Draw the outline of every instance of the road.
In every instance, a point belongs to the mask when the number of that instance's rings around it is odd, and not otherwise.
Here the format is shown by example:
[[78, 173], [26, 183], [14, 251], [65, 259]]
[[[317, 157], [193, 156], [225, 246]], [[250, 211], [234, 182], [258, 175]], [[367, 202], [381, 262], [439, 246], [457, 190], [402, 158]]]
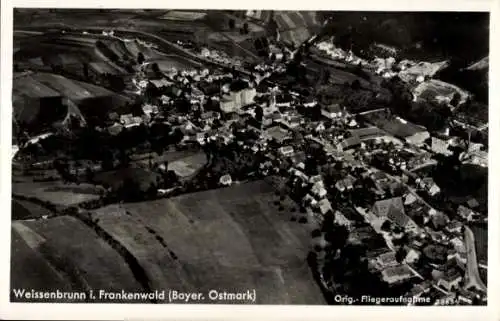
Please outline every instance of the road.
[[465, 289], [469, 289], [475, 287], [482, 291], [487, 292], [487, 288], [481, 279], [479, 273], [476, 253], [475, 244], [475, 240], [474, 235], [472, 231], [469, 227], [465, 226], [464, 235], [466, 245], [467, 257], [467, 269], [465, 277]]

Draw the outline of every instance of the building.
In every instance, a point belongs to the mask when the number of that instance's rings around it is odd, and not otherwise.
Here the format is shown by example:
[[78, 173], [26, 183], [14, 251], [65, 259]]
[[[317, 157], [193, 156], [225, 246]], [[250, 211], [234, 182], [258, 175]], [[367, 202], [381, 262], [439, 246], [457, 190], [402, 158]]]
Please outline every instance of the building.
[[442, 287], [448, 291], [459, 288], [459, 285], [463, 278], [462, 275], [458, 269], [454, 268], [445, 271], [443, 277], [439, 279], [437, 285]]
[[138, 126], [142, 124], [143, 123], [143, 119], [140, 117], [135, 117], [131, 114], [120, 115], [120, 123], [126, 128], [128, 128]]
[[321, 110], [321, 114], [325, 117], [329, 119], [336, 119], [342, 117], [343, 111], [342, 113], [342, 109], [338, 103], [334, 104], [333, 104], [323, 107]]
[[219, 181], [221, 185], [228, 186], [232, 184], [232, 177], [228, 174], [226, 174], [222, 176]]
[[382, 277], [384, 281], [391, 285], [407, 280], [413, 277], [414, 275], [410, 268], [406, 265], [397, 265], [399, 266], [395, 266], [387, 268], [382, 271]]
[[320, 214], [324, 215], [333, 209], [328, 199], [324, 198], [320, 200], [316, 205], [320, 213]]
[[287, 157], [293, 156], [294, 150], [292, 146], [284, 146], [279, 148], [279, 152], [282, 156]]
[[449, 155], [453, 154], [453, 152], [447, 148], [450, 146], [450, 140], [444, 140], [436, 137], [432, 137], [431, 140], [431, 149], [433, 152], [445, 155]]
[[396, 259], [396, 256], [394, 251], [391, 251], [380, 254], [377, 258], [376, 261], [379, 266], [383, 269], [399, 265], [399, 264]]
[[405, 213], [403, 202], [401, 197], [392, 198], [378, 201], [376, 201], [371, 211], [380, 219], [386, 218], [402, 228], [409, 231], [419, 229], [415, 222], [408, 217]]
[[280, 144], [290, 137], [290, 133], [288, 130], [284, 129], [279, 126], [274, 126], [265, 130], [264, 134], [264, 138], [269, 140], [273, 140]]
[[344, 226], [351, 232], [354, 227], [354, 226], [353, 222], [345, 217], [341, 212], [337, 211], [335, 213], [335, 217], [334, 222], [339, 225]]
[[232, 91], [228, 94], [223, 95], [220, 100], [220, 108], [222, 112], [226, 113], [230, 113], [235, 112], [244, 107], [253, 104], [256, 96], [256, 88], [247, 88], [237, 91]]

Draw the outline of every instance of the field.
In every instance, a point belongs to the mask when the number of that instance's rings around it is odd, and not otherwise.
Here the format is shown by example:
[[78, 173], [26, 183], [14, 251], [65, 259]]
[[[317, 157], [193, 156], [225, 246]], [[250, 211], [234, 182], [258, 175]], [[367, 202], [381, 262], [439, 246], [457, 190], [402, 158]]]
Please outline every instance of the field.
[[12, 212], [12, 220], [17, 220], [34, 219], [52, 215], [53, 213], [47, 209], [35, 203], [29, 201], [19, 200], [12, 200], [11, 204]]
[[429, 101], [450, 101], [453, 97], [456, 92], [460, 95], [460, 103], [465, 102], [469, 94], [465, 91], [454, 85], [437, 80], [432, 80], [421, 83], [412, 91], [417, 98], [417, 102], [418, 100]]
[[290, 217], [283, 212], [278, 212], [271, 203], [273, 199], [272, 188], [264, 182], [254, 182], [223, 189], [185, 195], [170, 199], [110, 206], [93, 211], [93, 217], [100, 227], [131, 252], [145, 271], [152, 289], [176, 288], [180, 290], [207, 290], [215, 287], [223, 290], [257, 288], [257, 303], [275, 303], [314, 304], [323, 303], [323, 298], [313, 279], [305, 259], [309, 244], [308, 232], [304, 225], [290, 222]]
[[188, 177], [194, 174], [204, 166], [207, 162], [207, 158], [204, 152], [200, 152], [169, 163], [168, 169], [174, 171], [178, 176], [183, 177]]
[[474, 225], [470, 227], [474, 234], [476, 246], [476, 251], [477, 255], [478, 263], [487, 265], [488, 261], [487, 257], [488, 251], [488, 230], [487, 225]]
[[175, 55], [167, 55], [158, 60], [151, 60], [150, 63], [157, 63], [160, 70], [164, 72], [167, 72], [174, 68], [178, 70], [187, 69], [191, 69], [197, 67], [201, 67], [201, 64], [183, 57]]
[[[14, 271], [18, 268], [18, 264], [25, 265], [27, 261], [19, 262], [20, 258], [29, 259], [25, 256], [33, 253], [44, 262], [46, 266], [52, 267], [52, 272], [47, 271], [47, 278], [44, 278], [43, 287], [39, 287], [38, 291], [53, 288], [60, 283], [56, 275], [63, 276], [66, 285], [59, 290], [61, 290], [69, 285], [74, 291], [85, 291], [89, 289], [128, 290], [135, 290], [140, 288], [132, 273], [119, 254], [90, 228], [77, 219], [67, 216], [63, 216], [46, 220], [14, 222], [12, 228], [14, 232], [13, 253]], [[33, 285], [29, 281], [38, 282], [36, 274], [29, 275], [22, 269], [23, 273], [13, 273], [11, 277], [12, 287], [16, 288], [23, 284], [28, 283], [32, 289]], [[18, 239], [19, 235], [23, 240]]]
[[46, 202], [62, 206], [74, 206], [88, 201], [97, 200], [100, 198], [99, 189], [93, 185], [87, 184], [65, 184], [61, 182], [31, 182], [27, 183], [12, 183], [12, 194], [20, 197], [36, 199], [42, 202]]
[[191, 21], [198, 20], [204, 18], [207, 14], [208, 13], [200, 12], [180, 11], [169, 11], [164, 15], [160, 17], [160, 19], [171, 20]]

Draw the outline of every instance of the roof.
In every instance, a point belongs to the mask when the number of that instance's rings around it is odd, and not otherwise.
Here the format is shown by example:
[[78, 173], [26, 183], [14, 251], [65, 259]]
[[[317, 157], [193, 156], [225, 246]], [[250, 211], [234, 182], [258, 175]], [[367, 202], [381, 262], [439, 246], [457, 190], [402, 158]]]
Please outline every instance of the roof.
[[285, 139], [289, 136], [289, 132], [279, 126], [274, 126], [270, 128], [269, 128], [265, 131], [267, 135], [273, 138], [278, 141], [281, 141]]
[[391, 210], [391, 206], [393, 209], [393, 211], [400, 211], [404, 214], [404, 207], [403, 202], [401, 197], [393, 197], [395, 198], [391, 198], [375, 202], [375, 203], [373, 207], [373, 211], [377, 216], [382, 217], [387, 217]]
[[422, 132], [427, 132], [426, 128], [416, 125], [410, 122], [398, 120], [399, 119], [392, 119], [384, 122], [382, 128], [386, 131], [392, 134], [397, 137], [402, 138], [406, 138]]
[[338, 113], [342, 111], [342, 110], [339, 104], [337, 103], [333, 104], [331, 104], [324, 107], [325, 110], [330, 113]]
[[412, 272], [407, 265], [398, 265], [400, 266], [389, 267], [383, 270], [382, 272], [386, 277], [403, 276], [410, 276], [414, 274]]
[[349, 132], [353, 135], [351, 136], [356, 136], [360, 138], [362, 140], [369, 139], [373, 139], [384, 135], [384, 132], [380, 129], [378, 127], [372, 126], [373, 127], [368, 127], [364, 128], [349, 130]]
[[173, 84], [169, 81], [163, 78], [164, 79], [158, 79], [150, 80], [150, 82], [154, 85], [159, 88], [163, 87], [167, 87]]
[[344, 140], [340, 143], [343, 149], [347, 149], [355, 146], [361, 144], [361, 140], [356, 136], [352, 136], [354, 137], [350, 137]]
[[394, 251], [388, 251], [390, 252], [386, 252], [379, 255], [378, 258], [383, 264], [387, 264], [392, 262], [396, 262], [396, 258], [395, 253]]

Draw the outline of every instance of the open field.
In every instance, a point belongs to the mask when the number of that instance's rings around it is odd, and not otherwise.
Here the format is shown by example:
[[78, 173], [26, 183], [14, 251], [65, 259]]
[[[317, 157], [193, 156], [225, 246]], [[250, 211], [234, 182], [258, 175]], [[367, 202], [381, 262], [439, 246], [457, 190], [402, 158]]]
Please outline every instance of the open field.
[[38, 204], [29, 201], [19, 200], [12, 200], [12, 220], [16, 220], [35, 219], [40, 218], [44, 216], [49, 216], [53, 214], [52, 212]]
[[182, 290], [205, 290], [215, 287], [227, 290], [257, 288], [257, 303], [287, 303], [314, 304], [323, 303], [323, 298], [313, 279], [305, 258], [309, 247], [309, 235], [306, 226], [291, 221], [287, 210], [279, 213], [272, 202], [274, 196], [272, 187], [263, 182], [253, 182], [222, 189], [184, 195], [169, 199], [109, 206], [95, 210], [92, 215], [100, 227], [131, 252], [145, 271], [152, 289], [175, 288]]
[[[14, 289], [18, 288], [23, 289], [43, 289], [49, 291], [54, 290], [67, 291], [72, 290], [71, 283], [69, 277], [57, 269], [47, 260], [43, 256], [40, 252], [36, 250], [38, 236], [29, 229], [24, 227], [24, 225], [17, 225], [14, 223], [11, 230], [11, 250], [10, 269], [11, 267], [10, 280], [11, 288]], [[11, 294], [11, 300], [14, 300], [13, 296]]]
[[460, 103], [465, 102], [469, 94], [465, 91], [454, 85], [438, 80], [432, 79], [417, 86], [413, 91], [414, 96], [419, 100], [436, 101], [450, 101], [456, 93], [460, 95]]
[[478, 262], [479, 264], [483, 264], [487, 265], [488, 261], [487, 259], [488, 249], [488, 229], [486, 225], [473, 225], [469, 228], [473, 231], [476, 245], [476, 250]]
[[12, 183], [12, 194], [23, 198], [34, 199], [42, 202], [46, 202], [61, 206], [74, 206], [88, 201], [97, 200], [100, 198], [99, 192], [100, 188], [89, 184], [66, 184], [59, 181], [53, 182], [40, 182], [18, 183]]
[[204, 152], [200, 152], [169, 163], [168, 169], [175, 171], [176, 174], [181, 177], [188, 177], [194, 174], [202, 168], [207, 162], [207, 158]]
[[[32, 251], [43, 258], [48, 263], [44, 264], [52, 267], [70, 280], [68, 282], [73, 290], [84, 291], [89, 289], [126, 290], [136, 290], [141, 287], [136, 281], [132, 273], [119, 254], [90, 228], [77, 219], [69, 216], [62, 216], [47, 220], [29, 221], [18, 221], [13, 223], [14, 234], [23, 238], [13, 243], [13, 258], [27, 251], [26, 245]], [[13, 273], [12, 278], [13, 288], [18, 287], [28, 275]], [[44, 284], [49, 287], [54, 279], [54, 275], [47, 275]], [[36, 290], [43, 290], [47, 289], [43, 287]]]

